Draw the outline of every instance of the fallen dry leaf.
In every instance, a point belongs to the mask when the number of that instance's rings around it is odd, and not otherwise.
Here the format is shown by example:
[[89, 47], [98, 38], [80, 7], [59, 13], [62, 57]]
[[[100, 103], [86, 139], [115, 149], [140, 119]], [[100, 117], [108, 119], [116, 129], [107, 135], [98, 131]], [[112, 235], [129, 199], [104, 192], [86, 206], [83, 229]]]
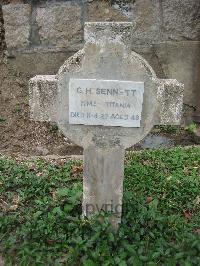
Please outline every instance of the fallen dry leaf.
[[7, 201], [6, 203], [4, 200], [0, 199], [0, 209], [4, 210], [2, 211], [7, 211], [8, 207]]
[[7, 210], [10, 211], [15, 211], [18, 207], [18, 205], [11, 205], [9, 209]]
[[184, 211], [184, 217], [187, 219], [191, 219], [192, 218], [192, 214], [188, 211]]
[[61, 167], [63, 167], [66, 161], [65, 159], [58, 159], [57, 161], [57, 165]]
[[146, 198], [146, 202], [149, 203], [153, 200], [153, 198], [149, 196], [149, 197]]
[[193, 231], [199, 235], [200, 235], [200, 228], [198, 228]]
[[72, 168], [71, 172], [72, 174], [73, 179], [75, 177], [79, 174], [82, 173], [83, 169], [83, 166], [82, 165], [78, 166], [77, 165], [73, 165]]
[[49, 239], [48, 239], [47, 242], [49, 244], [53, 244], [57, 241]]
[[55, 190], [50, 192], [52, 195], [53, 201], [57, 200], [56, 199], [56, 191]]
[[200, 196], [197, 196], [195, 200], [194, 199], [194, 204], [195, 206], [200, 205]]
[[12, 203], [14, 203], [14, 205], [18, 205], [20, 199], [18, 194], [14, 194], [13, 198]]
[[36, 175], [39, 177], [43, 175], [43, 172], [38, 172]]

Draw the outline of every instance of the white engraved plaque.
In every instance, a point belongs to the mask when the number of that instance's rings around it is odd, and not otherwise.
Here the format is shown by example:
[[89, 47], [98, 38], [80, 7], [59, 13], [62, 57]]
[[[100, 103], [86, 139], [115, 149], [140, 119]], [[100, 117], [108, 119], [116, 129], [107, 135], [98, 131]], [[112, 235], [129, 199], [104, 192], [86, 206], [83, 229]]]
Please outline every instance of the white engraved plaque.
[[132, 127], [140, 127], [143, 100], [144, 86], [143, 82], [112, 80], [81, 79], [70, 79], [69, 86], [69, 123], [72, 124], [95, 125], [109, 126]]

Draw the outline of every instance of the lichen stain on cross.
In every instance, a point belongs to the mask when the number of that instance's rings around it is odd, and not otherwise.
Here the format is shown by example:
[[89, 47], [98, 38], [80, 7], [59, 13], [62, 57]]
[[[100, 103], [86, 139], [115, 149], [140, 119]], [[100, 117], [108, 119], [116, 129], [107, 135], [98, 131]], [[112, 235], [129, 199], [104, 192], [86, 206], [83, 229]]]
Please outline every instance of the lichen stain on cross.
[[[150, 65], [139, 55], [131, 50], [133, 25], [128, 22], [98, 22], [85, 24], [85, 47], [68, 59], [61, 67], [57, 75], [37, 76], [31, 79], [29, 84], [30, 98], [30, 107], [31, 119], [42, 121], [52, 121], [57, 123], [59, 128], [68, 138], [84, 148], [83, 198], [83, 216], [90, 217], [101, 210], [114, 212], [110, 219], [113, 228], [117, 229], [121, 220], [123, 191], [124, 161], [125, 149], [137, 143], [147, 135], [154, 125], [171, 125], [180, 123], [183, 100], [183, 92], [184, 86], [176, 80], [166, 79], [158, 79]], [[91, 93], [84, 93], [89, 89]], [[91, 101], [93, 105], [86, 103]], [[134, 93], [130, 94], [131, 89]], [[125, 105], [129, 106], [123, 109]]]

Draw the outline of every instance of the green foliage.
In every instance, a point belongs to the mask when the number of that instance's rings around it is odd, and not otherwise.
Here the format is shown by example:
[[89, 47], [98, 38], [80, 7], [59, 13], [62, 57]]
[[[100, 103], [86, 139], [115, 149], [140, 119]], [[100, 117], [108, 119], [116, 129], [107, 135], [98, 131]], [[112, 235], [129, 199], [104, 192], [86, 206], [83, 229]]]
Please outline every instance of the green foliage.
[[197, 124], [193, 122], [194, 123], [192, 123], [188, 126], [187, 126], [185, 130], [189, 133], [191, 134], [195, 134], [193, 133], [195, 132], [197, 128]]
[[5, 118], [0, 117], [0, 123], [3, 122], [7, 121], [6, 120]]
[[102, 214], [105, 218], [104, 223], [100, 224], [97, 218], [91, 220], [81, 219], [82, 183], [78, 169], [80, 169], [80, 162], [67, 162], [63, 165], [58, 165], [41, 161], [21, 163], [0, 158], [0, 253], [5, 254], [7, 265], [82, 265], [86, 266], [107, 265], [139, 265], [175, 265], [200, 265], [200, 238], [198, 234], [200, 226], [200, 148], [186, 149], [177, 148], [173, 150], [158, 150], [135, 153], [129, 153], [125, 167], [123, 210], [122, 223], [117, 233], [113, 232], [110, 227], [108, 214]]
[[181, 131], [181, 127], [178, 125], [158, 125], [160, 126], [155, 126], [155, 129], [162, 133], [177, 134], [179, 134]]
[[58, 131], [58, 127], [57, 124], [53, 123], [52, 123], [49, 128], [49, 132], [52, 133], [56, 133]]
[[20, 103], [17, 103], [15, 109], [17, 113], [21, 112], [22, 109]]

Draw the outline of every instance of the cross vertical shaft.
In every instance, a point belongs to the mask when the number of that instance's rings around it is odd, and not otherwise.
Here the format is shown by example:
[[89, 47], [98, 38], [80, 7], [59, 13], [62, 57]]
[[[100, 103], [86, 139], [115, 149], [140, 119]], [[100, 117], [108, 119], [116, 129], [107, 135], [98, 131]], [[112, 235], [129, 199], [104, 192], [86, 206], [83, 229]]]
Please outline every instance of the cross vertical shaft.
[[83, 215], [89, 217], [90, 217], [96, 213], [98, 213], [102, 210], [107, 212], [111, 212], [113, 213], [110, 219], [113, 228], [117, 229], [118, 225], [121, 220], [122, 203], [123, 187], [124, 165], [124, 158], [125, 150], [120, 147], [106, 148], [101, 148], [94, 146], [90, 146], [84, 149], [84, 166], [83, 189]]

